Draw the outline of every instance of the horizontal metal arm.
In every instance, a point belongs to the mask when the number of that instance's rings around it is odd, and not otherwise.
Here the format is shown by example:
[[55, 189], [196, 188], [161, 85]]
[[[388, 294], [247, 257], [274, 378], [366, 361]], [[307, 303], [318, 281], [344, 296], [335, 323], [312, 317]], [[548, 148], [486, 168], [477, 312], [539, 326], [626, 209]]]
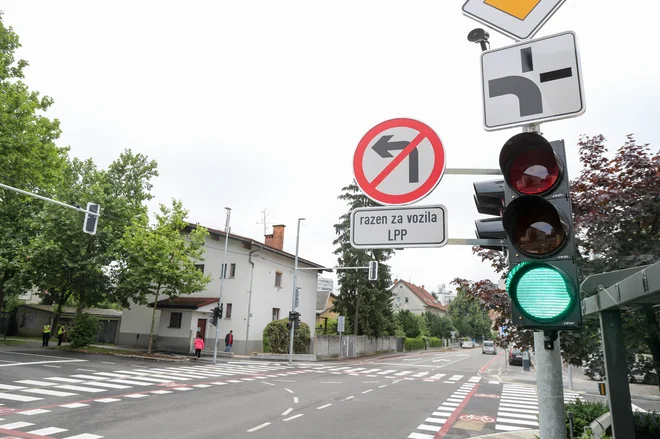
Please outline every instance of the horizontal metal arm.
[[445, 174], [462, 175], [502, 175], [501, 169], [488, 169], [466, 168], [445, 168]]
[[26, 191], [16, 188], [0, 183], [0, 187], [20, 193], [24, 195], [30, 196], [36, 198], [59, 205], [65, 207], [82, 212], [86, 213], [93, 216], [99, 217], [101, 213], [93, 212], [89, 211], [85, 209], [67, 204], [45, 197]]
[[507, 247], [505, 240], [491, 239], [448, 239], [447, 245], [459, 245], [482, 246], [500, 246]]
[[357, 270], [364, 269], [368, 270], [370, 268], [367, 266], [365, 267], [332, 267], [312, 268], [304, 268], [298, 267], [298, 270], [341, 270], [348, 269]]

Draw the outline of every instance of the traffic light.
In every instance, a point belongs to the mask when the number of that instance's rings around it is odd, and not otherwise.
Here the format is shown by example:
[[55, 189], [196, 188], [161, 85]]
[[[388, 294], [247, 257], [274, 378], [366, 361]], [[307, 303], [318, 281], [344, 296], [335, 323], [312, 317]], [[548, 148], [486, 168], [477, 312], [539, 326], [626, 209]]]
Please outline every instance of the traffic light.
[[566, 158], [563, 140], [549, 142], [538, 133], [528, 132], [516, 135], [507, 141], [501, 151], [499, 161], [505, 181], [504, 189], [506, 205], [502, 220], [504, 230], [507, 236], [510, 270], [506, 281], [507, 290], [512, 302], [512, 323], [523, 328], [552, 331], [577, 329], [582, 325], [576, 261], [577, 256], [570, 198], [570, 184], [566, 168]]
[[212, 322], [211, 322], [213, 326], [218, 326], [218, 322], [222, 317], [222, 313], [223, 309], [222, 308], [222, 304], [218, 307], [217, 305], [213, 310], [211, 315], [212, 319]]
[[370, 261], [369, 264], [369, 269], [368, 280], [371, 281], [376, 281], [378, 277], [378, 262], [376, 261]]
[[[95, 235], [96, 233], [98, 221], [98, 215], [91, 215], [87, 212], [85, 215], [83, 227], [83, 232], [91, 235]], [[87, 203], [87, 211], [95, 213], [99, 213], [100, 204], [91, 203]]]
[[[495, 216], [495, 218], [491, 218], [475, 220], [476, 233], [477, 239], [496, 239], [505, 240], [506, 236], [501, 217], [505, 206], [504, 197], [504, 179], [476, 182], [473, 184], [474, 190], [474, 200], [478, 212], [482, 214]], [[480, 246], [484, 249], [503, 251], [505, 247], [499, 246]]]
[[287, 329], [291, 330], [291, 324], [293, 323], [295, 329], [299, 328], [300, 317], [300, 313], [296, 311], [292, 311], [290, 312], [289, 313], [289, 322], [287, 325]]

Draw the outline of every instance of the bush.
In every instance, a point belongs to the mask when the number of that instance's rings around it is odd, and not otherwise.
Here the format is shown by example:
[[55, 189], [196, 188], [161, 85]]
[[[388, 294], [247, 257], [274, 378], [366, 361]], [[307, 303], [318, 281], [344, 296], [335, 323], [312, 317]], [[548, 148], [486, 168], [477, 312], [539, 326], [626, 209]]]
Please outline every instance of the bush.
[[77, 348], [86, 346], [97, 341], [100, 328], [100, 324], [97, 318], [89, 314], [84, 313], [76, 315], [74, 319], [72, 328], [68, 336], [72, 347]]
[[321, 335], [338, 335], [337, 326], [338, 328], [338, 319], [327, 319], [327, 331], [326, 328], [325, 322], [320, 324], [316, 329], [316, 334]]
[[420, 320], [417, 315], [414, 314], [408, 310], [402, 310], [397, 314], [397, 318], [398, 322], [406, 337], [412, 338], [416, 338], [422, 335], [422, 325]]
[[430, 347], [432, 348], [437, 347], [441, 347], [443, 346], [443, 342], [442, 339], [435, 337], [430, 337]]
[[575, 435], [579, 435], [584, 431], [584, 427], [588, 427], [591, 422], [592, 422], [600, 416], [608, 412], [609, 408], [605, 404], [598, 402], [584, 402], [580, 400], [576, 400], [574, 403], [570, 403], [565, 405], [566, 417], [566, 436], [570, 438], [570, 426], [568, 418], [568, 412], [573, 412], [573, 430]]
[[[289, 353], [289, 336], [290, 332], [287, 328], [288, 318], [270, 322], [266, 326], [263, 332], [263, 348], [264, 352], [273, 353]], [[308, 353], [308, 349], [311, 337], [309, 326], [305, 323], [301, 321], [294, 334], [294, 353]]]
[[406, 337], [404, 341], [405, 351], [421, 350], [426, 348], [426, 344], [424, 339], [421, 337], [412, 338]]
[[634, 421], [635, 435], [636, 439], [656, 439], [660, 437], [660, 413], [655, 412], [634, 412]]

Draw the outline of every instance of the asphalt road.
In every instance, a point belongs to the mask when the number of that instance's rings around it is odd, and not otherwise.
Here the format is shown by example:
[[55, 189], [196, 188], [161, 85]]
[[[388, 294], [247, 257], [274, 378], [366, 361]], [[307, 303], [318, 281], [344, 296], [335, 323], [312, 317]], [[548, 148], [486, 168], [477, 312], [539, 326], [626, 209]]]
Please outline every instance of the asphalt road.
[[30, 349], [0, 350], [0, 438], [48, 438], [71, 439], [186, 437], [192, 439], [220, 436], [234, 438], [288, 438], [292, 436], [328, 438], [464, 438], [501, 431], [534, 428], [536, 423], [535, 387], [501, 382], [498, 375], [504, 356], [482, 355], [479, 348], [443, 352], [432, 351], [396, 357], [361, 361], [294, 364], [250, 361], [227, 361], [214, 365], [206, 361], [178, 363], [133, 360], [110, 356], [64, 353], [52, 350]]

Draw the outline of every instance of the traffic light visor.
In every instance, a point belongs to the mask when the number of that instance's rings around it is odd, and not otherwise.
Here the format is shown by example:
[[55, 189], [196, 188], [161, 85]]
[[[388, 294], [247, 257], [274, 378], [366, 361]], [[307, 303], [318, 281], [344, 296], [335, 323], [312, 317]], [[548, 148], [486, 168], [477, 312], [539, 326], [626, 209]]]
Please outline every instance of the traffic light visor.
[[507, 207], [503, 216], [503, 223], [505, 231], [515, 249], [526, 255], [534, 257], [545, 257], [553, 254], [560, 250], [566, 243], [569, 226], [568, 220], [563, 213], [554, 207], [550, 202], [539, 196], [523, 196], [513, 200]]
[[507, 278], [507, 291], [517, 308], [528, 318], [540, 322], [551, 322], [559, 320], [569, 313], [575, 305], [577, 298], [577, 291], [575, 286], [568, 275], [558, 268], [545, 263], [537, 262], [523, 262], [514, 267], [510, 272]]
[[500, 167], [508, 185], [521, 195], [537, 195], [544, 194], [554, 189], [561, 180], [564, 170], [563, 164], [548, 141], [540, 135], [535, 133], [520, 133], [508, 140], [500, 153]]

